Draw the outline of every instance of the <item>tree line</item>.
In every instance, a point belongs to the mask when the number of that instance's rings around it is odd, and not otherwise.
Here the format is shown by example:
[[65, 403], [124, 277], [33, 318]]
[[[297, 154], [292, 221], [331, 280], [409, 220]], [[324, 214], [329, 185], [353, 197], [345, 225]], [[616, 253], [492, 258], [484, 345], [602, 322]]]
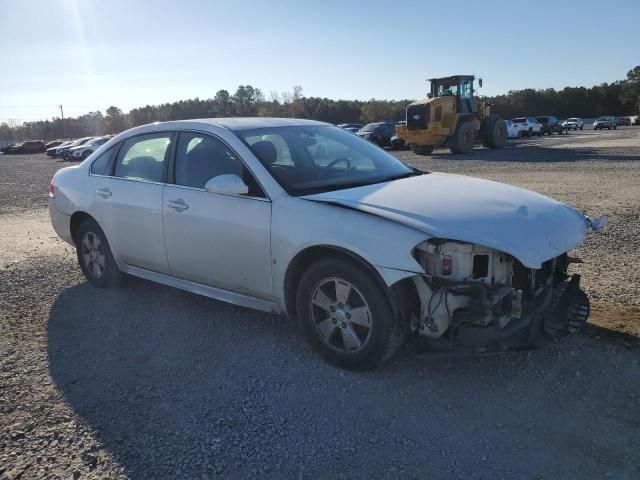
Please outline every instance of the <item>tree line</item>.
[[[127, 113], [114, 106], [109, 107], [104, 114], [98, 111], [71, 118], [34, 121], [22, 123], [12, 121], [0, 123], [0, 139], [12, 140], [68, 138], [117, 133], [131, 127], [154, 122], [198, 118], [241, 116], [264, 116], [310, 118], [335, 124], [355, 122], [365, 123], [388, 120], [404, 120], [406, 106], [414, 100], [336, 100], [325, 98], [304, 96], [302, 87], [298, 86], [287, 92], [271, 92], [267, 97], [261, 90], [250, 85], [240, 85], [233, 94], [226, 90], [219, 90], [214, 97], [206, 99], [197, 98], [158, 105], [149, 105], [133, 109]], [[515, 90], [503, 95], [480, 98], [493, 102], [492, 112], [500, 114], [505, 118], [528, 115], [554, 115], [562, 119], [573, 116], [588, 118], [606, 115], [633, 115], [640, 112], [640, 65], [628, 72], [626, 79], [609, 84], [605, 83], [591, 87], [567, 87], [562, 90], [548, 89], [537, 90], [533, 89]]]

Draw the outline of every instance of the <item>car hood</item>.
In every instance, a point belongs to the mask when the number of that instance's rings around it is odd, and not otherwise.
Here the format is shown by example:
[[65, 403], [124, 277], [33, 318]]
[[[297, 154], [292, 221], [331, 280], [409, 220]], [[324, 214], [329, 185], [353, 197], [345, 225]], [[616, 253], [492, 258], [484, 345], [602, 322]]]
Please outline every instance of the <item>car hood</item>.
[[596, 228], [589, 218], [574, 208], [545, 196], [528, 190], [496, 182], [452, 174], [432, 173], [383, 183], [301, 197], [307, 200], [323, 202], [372, 214], [419, 230], [433, 237], [467, 242], [485, 246], [510, 254], [528, 268], [541, 268], [542, 263], [575, 247], [582, 242], [590, 226]]

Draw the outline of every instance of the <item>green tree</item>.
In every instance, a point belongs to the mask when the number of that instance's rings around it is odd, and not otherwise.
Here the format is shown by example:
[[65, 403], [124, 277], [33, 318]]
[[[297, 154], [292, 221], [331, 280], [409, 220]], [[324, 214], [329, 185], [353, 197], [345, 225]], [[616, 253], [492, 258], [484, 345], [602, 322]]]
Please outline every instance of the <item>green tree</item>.
[[638, 114], [640, 113], [640, 66], [636, 66], [627, 73], [627, 78], [622, 83], [622, 91], [620, 96], [623, 103], [633, 106], [633, 113]]

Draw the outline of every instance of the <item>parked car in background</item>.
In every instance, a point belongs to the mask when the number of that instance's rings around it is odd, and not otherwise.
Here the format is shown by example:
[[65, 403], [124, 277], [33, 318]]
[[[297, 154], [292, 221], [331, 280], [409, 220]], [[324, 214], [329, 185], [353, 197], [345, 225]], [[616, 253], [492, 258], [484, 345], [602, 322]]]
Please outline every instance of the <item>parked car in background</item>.
[[542, 124], [539, 123], [536, 118], [532, 117], [518, 117], [511, 120], [520, 130], [522, 136], [531, 136], [535, 135], [542, 136]]
[[81, 145], [72, 147], [68, 151], [68, 158], [72, 160], [83, 160], [96, 150], [101, 145], [107, 142], [112, 136], [105, 136], [103, 137], [97, 137], [92, 139]]
[[0, 148], [0, 152], [4, 154], [8, 154], [12, 147], [13, 147], [18, 144], [16, 143], [18, 142], [11, 142], [13, 143], [8, 143], [2, 147]]
[[594, 130], [606, 129], [610, 130], [613, 128], [614, 130], [617, 129], [617, 121], [616, 117], [610, 116], [603, 116], [594, 121], [593, 126]]
[[631, 126], [631, 121], [629, 117], [617, 117], [616, 122], [617, 120], [617, 126]]
[[56, 154], [57, 150], [66, 147], [70, 145], [74, 142], [73, 140], [69, 140], [61, 143], [58, 145], [47, 149], [46, 152], [47, 156], [54, 157], [54, 159], [57, 155]]
[[45, 145], [45, 149], [48, 150], [48, 149], [56, 147], [62, 144], [63, 142], [58, 140], [54, 140], [54, 141], [47, 142]]
[[555, 116], [540, 116], [535, 118], [542, 126], [541, 135], [557, 133], [561, 135], [567, 131], [561, 124]]
[[62, 145], [57, 148], [56, 151], [55, 157], [62, 157], [63, 159], [67, 159], [69, 149], [76, 146], [82, 145], [90, 140], [96, 137], [84, 137], [73, 141], [63, 146]]
[[391, 137], [395, 135], [395, 126], [397, 122], [393, 121], [388, 121], [386, 122], [381, 122], [371, 123], [366, 125], [356, 133], [360, 137], [371, 142], [376, 144], [381, 147], [391, 146]]
[[573, 117], [572, 117], [565, 120], [561, 123], [563, 127], [568, 130], [583, 130], [584, 122], [581, 118]]
[[19, 154], [38, 153], [42, 153], [46, 150], [44, 141], [40, 140], [31, 140], [12, 145], [5, 151], [2, 153], [9, 154]]
[[638, 116], [636, 116], [634, 120], [633, 125], [638, 126], [640, 126], [640, 115]]
[[355, 133], [359, 130], [362, 129], [364, 125], [359, 123], [344, 123], [346, 124], [341, 124], [337, 125], [338, 127], [351, 132], [351, 133]]
[[507, 137], [510, 138], [516, 138], [521, 136], [522, 132], [520, 128], [511, 120], [506, 120], [507, 128]]
[[[49, 186], [49, 213], [55, 232], [75, 248], [80, 269], [91, 286], [114, 287], [126, 273], [252, 309], [283, 314], [296, 320], [308, 342], [329, 361], [344, 368], [371, 369], [393, 356], [410, 335], [420, 336], [434, 351], [487, 353], [544, 344], [574, 333], [585, 323], [589, 312], [588, 299], [580, 287], [580, 275], [566, 272], [571, 260], [566, 253], [582, 243], [589, 230], [603, 228], [605, 219], [592, 220], [573, 207], [525, 189], [472, 177], [418, 171], [368, 142], [334, 126], [310, 120], [266, 118], [219, 118], [150, 124], [129, 130], [111, 139], [79, 165], [58, 170]], [[315, 156], [319, 145], [340, 145], [323, 150], [340, 152], [328, 162]]]

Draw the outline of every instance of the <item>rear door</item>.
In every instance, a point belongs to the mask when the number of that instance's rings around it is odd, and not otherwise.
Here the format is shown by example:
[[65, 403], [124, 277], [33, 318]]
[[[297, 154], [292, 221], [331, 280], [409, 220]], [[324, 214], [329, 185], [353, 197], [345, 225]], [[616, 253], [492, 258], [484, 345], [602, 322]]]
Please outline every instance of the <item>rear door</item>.
[[96, 215], [107, 237], [113, 252], [120, 261], [132, 266], [163, 273], [169, 273], [163, 236], [162, 219], [162, 197], [169, 155], [175, 132], [158, 132], [138, 135], [123, 141], [119, 149], [110, 175], [100, 177], [95, 194]]
[[[205, 133], [181, 131], [176, 146], [175, 160], [170, 177], [172, 184], [166, 184], [163, 201], [164, 235], [170, 269], [173, 275], [180, 278], [255, 297], [268, 298], [272, 295], [270, 233], [271, 203], [239, 156], [219, 138]], [[250, 187], [247, 195], [229, 195], [205, 191], [204, 186], [211, 178], [227, 174], [237, 175]]]

